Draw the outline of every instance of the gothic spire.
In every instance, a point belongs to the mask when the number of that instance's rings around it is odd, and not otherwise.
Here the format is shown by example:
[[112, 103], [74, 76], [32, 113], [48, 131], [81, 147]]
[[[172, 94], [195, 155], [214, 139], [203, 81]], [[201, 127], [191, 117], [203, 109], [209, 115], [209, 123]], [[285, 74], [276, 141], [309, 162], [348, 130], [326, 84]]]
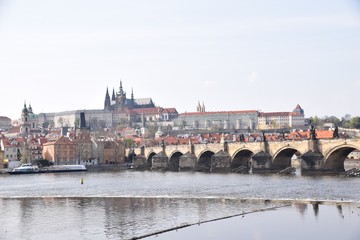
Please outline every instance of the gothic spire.
[[119, 94], [122, 95], [124, 94], [122, 84], [122, 80], [120, 80], [120, 83]]
[[111, 100], [114, 101], [116, 100], [115, 93], [115, 91], [113, 87], [112, 98]]
[[104, 105], [104, 109], [109, 109], [111, 106], [110, 97], [108, 89], [108, 88], [107, 86], [105, 100]]
[[200, 101], [198, 101], [197, 108], [197, 112], [201, 112], [201, 108]]

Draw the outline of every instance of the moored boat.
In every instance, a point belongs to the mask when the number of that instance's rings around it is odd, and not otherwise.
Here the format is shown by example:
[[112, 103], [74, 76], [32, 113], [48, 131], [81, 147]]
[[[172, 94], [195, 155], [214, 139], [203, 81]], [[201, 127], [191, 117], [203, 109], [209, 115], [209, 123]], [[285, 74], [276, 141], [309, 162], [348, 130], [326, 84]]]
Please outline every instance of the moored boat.
[[37, 166], [33, 166], [32, 164], [28, 163], [27, 164], [23, 164], [19, 167], [15, 168], [11, 171], [7, 172], [10, 174], [25, 174], [38, 173], [39, 171], [39, 167]]
[[13, 171], [6, 172], [12, 175], [21, 174], [41, 173], [49, 173], [68, 172], [74, 172], [87, 171], [87, 168], [83, 165], [54, 165], [47, 167], [39, 168], [38, 166], [34, 166], [30, 164], [24, 164], [19, 167], [12, 170]]
[[87, 168], [83, 165], [53, 165], [43, 169], [43, 171], [50, 172], [72, 172], [87, 171]]

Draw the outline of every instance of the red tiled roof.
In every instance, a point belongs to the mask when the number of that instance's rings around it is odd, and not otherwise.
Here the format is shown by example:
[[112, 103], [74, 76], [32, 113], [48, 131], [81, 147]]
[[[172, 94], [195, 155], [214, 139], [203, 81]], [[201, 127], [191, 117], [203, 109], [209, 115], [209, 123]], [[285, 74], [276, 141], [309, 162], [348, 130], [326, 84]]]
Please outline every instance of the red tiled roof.
[[9, 135], [11, 133], [20, 133], [20, 126], [14, 126], [12, 127], [8, 130]]
[[157, 107], [155, 108], [143, 108], [135, 109], [131, 110], [131, 113], [138, 114], [156, 114], [164, 112], [171, 113], [177, 113], [177, 112], [175, 108], [163, 108]]
[[[308, 131], [295, 131], [290, 133], [288, 138], [291, 139], [296, 139], [300, 140], [301, 139], [309, 139], [310, 137], [310, 132]], [[333, 138], [333, 131], [325, 130], [316, 130], [316, 138], [321, 139], [326, 139]]]
[[180, 116], [196, 116], [213, 115], [217, 114], [220, 115], [224, 115], [231, 114], [229, 115], [238, 114], [253, 114], [258, 112], [255, 110], [243, 110], [241, 111], [223, 111], [205, 112], [189, 112], [181, 113]]
[[292, 112], [261, 112], [260, 111], [259, 116], [264, 117], [279, 116], [288, 116], [292, 114]]

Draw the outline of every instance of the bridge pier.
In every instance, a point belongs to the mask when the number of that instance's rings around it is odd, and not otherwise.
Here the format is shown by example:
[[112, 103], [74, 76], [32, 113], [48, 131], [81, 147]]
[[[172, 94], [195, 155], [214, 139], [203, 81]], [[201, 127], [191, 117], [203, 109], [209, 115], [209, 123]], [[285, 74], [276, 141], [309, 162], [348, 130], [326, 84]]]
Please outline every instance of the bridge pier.
[[230, 171], [231, 159], [230, 155], [227, 152], [221, 151], [212, 156], [211, 159], [211, 163], [210, 172], [228, 172]]
[[152, 162], [151, 166], [151, 170], [167, 170], [168, 168], [168, 159], [169, 159], [167, 155], [163, 152], [163, 151], [153, 156], [151, 162]]
[[196, 157], [194, 153], [188, 152], [181, 156], [180, 155], [179, 162], [179, 171], [191, 171], [195, 169], [196, 163]]
[[324, 171], [323, 167], [324, 157], [320, 152], [316, 152], [311, 150], [305, 153], [306, 154], [301, 155], [301, 171], [304, 172], [315, 172], [319, 171], [320, 172]]
[[262, 151], [252, 156], [252, 172], [271, 172], [271, 161], [272, 157], [269, 153]]
[[139, 169], [143, 169], [148, 167], [147, 163], [147, 159], [142, 155], [138, 155], [133, 158], [133, 164], [134, 168]]

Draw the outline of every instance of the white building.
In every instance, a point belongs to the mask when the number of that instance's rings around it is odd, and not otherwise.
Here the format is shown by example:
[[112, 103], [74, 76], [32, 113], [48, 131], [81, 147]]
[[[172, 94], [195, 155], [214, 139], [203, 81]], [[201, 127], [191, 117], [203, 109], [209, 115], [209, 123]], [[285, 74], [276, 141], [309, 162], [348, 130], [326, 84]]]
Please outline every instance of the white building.
[[300, 128], [300, 129], [305, 127], [305, 121], [304, 110], [299, 106], [301, 105], [297, 105], [295, 109], [291, 112], [260, 112], [258, 118], [258, 129], [260, 130], [275, 129], [286, 128], [290, 128], [295, 129]]

